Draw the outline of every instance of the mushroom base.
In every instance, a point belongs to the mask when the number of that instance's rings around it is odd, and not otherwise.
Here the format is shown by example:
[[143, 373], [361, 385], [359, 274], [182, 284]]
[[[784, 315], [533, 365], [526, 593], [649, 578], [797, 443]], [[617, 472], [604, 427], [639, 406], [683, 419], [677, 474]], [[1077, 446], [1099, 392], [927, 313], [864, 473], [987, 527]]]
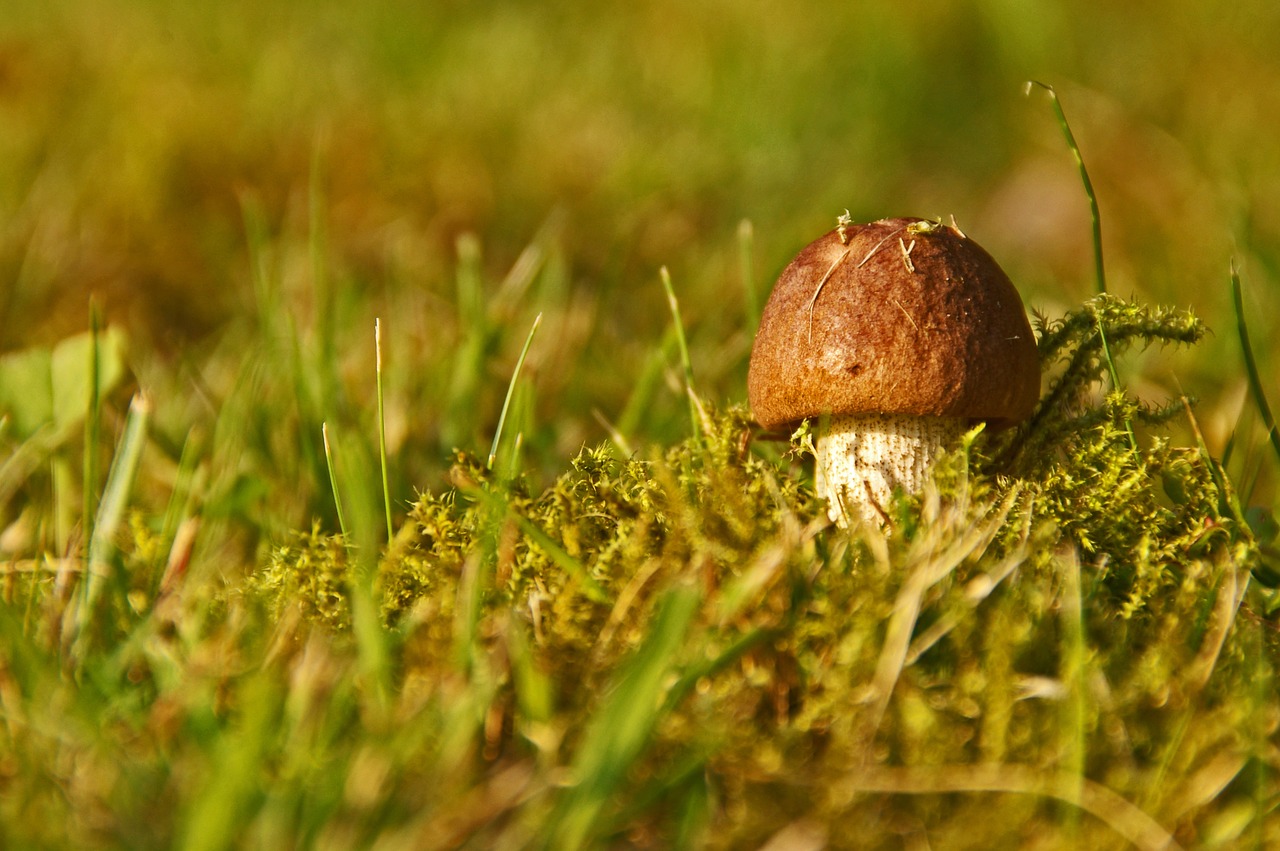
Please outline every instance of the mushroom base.
[[896, 487], [912, 494], [921, 490], [939, 451], [959, 438], [967, 427], [966, 419], [877, 414], [833, 417], [817, 439], [815, 474], [817, 494], [828, 501], [828, 514], [837, 525], [846, 526], [862, 521], [882, 526], [888, 519], [887, 509]]

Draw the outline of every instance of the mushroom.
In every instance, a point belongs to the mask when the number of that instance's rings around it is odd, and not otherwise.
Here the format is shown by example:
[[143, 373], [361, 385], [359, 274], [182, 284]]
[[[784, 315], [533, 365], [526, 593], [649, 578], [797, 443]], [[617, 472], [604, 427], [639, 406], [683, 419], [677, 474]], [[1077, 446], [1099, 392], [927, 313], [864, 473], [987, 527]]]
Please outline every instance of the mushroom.
[[834, 523], [888, 523], [887, 507], [895, 489], [919, 492], [938, 453], [978, 421], [994, 430], [1013, 426], [1029, 416], [1039, 396], [1040, 374], [1036, 344], [1017, 290], [990, 255], [956, 227], [918, 218], [897, 218], [853, 225], [842, 215], [838, 227], [811, 243], [784, 269], [764, 309], [751, 356], [748, 382], [750, 403], [756, 420], [766, 429], [793, 428], [806, 419], [817, 420], [815, 483]]

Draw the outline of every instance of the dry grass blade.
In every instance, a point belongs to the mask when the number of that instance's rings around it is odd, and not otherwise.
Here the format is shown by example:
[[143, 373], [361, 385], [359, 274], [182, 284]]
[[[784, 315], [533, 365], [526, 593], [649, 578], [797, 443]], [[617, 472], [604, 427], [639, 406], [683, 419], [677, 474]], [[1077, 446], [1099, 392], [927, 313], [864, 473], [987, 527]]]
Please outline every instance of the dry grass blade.
[[[921, 555], [907, 561], [916, 564], [898, 593], [886, 631], [884, 642], [869, 691], [872, 707], [867, 717], [865, 740], [870, 741], [878, 731], [892, 696], [894, 687], [906, 664], [911, 640], [926, 592], [952, 572], [966, 559], [982, 551], [1003, 525], [1014, 503], [1017, 493], [1013, 491], [1005, 497], [999, 511], [983, 523], [971, 524], [960, 513], [951, 514], [951, 522], [944, 516], [931, 526], [927, 535], [913, 545], [912, 551]], [[948, 541], [943, 537], [957, 529], [966, 530], [958, 538]]]
[[1195, 691], [1200, 691], [1207, 685], [1217, 664], [1249, 585], [1249, 574], [1238, 566], [1234, 560], [1228, 560], [1224, 566], [1207, 630], [1198, 652], [1187, 671], [1187, 680]]
[[[965, 611], [971, 611], [983, 601], [1026, 560], [1028, 552], [1027, 541], [1030, 531], [1031, 514], [1028, 510], [1024, 519], [1022, 536], [1017, 550], [1002, 560], [989, 572], [970, 580], [965, 589], [964, 598], [969, 607]], [[921, 655], [952, 631], [960, 621], [961, 613], [947, 613], [919, 635], [911, 643], [904, 661], [904, 667], [914, 664]]]
[[1092, 815], [1142, 851], [1176, 851], [1182, 847], [1168, 831], [1144, 811], [1106, 787], [1068, 772], [1047, 771], [1028, 766], [1004, 765], [964, 765], [913, 767], [860, 767], [843, 781], [845, 791], [853, 793], [927, 794], [974, 793], [998, 792], [1036, 795], [1064, 801]]

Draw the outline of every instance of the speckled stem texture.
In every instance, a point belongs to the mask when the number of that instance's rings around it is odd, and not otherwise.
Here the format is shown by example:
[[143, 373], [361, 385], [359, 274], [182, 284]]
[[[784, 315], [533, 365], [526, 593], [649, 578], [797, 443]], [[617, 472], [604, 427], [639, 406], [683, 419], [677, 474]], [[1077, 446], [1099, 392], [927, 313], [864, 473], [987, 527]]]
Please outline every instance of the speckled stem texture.
[[816, 442], [816, 487], [819, 496], [828, 500], [828, 514], [841, 527], [863, 522], [884, 526], [893, 490], [898, 487], [911, 494], [922, 489], [929, 471], [940, 450], [960, 437], [966, 426], [966, 419], [879, 414], [834, 416]]

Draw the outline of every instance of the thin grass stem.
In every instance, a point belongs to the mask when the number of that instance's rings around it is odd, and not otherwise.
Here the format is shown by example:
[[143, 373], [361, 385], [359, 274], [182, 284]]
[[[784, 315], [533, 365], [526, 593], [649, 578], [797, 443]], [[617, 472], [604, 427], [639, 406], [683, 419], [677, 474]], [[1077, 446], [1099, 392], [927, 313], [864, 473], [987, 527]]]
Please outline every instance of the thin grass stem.
[[699, 441], [702, 431], [701, 420], [694, 394], [692, 365], [679, 307], [668, 269], [664, 265], [660, 270], [660, 278], [665, 291], [672, 316], [682, 365], [686, 392], [688, 399], [692, 432], [695, 441]]
[[[1102, 322], [1100, 317], [1097, 323], [1097, 331], [1101, 344], [1103, 355], [1108, 368], [1113, 390], [1122, 391], [1122, 387]], [[1135, 454], [1139, 451], [1138, 444], [1131, 420], [1126, 417], [1124, 423], [1126, 433], [1131, 447]]]
[[96, 299], [90, 298], [90, 332], [88, 382], [88, 402], [84, 430], [83, 508], [84, 538], [87, 544], [94, 537], [94, 520], [96, 513], [97, 483], [101, 414], [100, 381], [100, 336], [102, 317]]
[[645, 416], [651, 409], [654, 397], [660, 384], [667, 363], [676, 344], [674, 329], [668, 328], [659, 344], [651, 349], [641, 372], [634, 382], [631, 391], [616, 423], [616, 431], [622, 435], [634, 434], [639, 428]]
[[1079, 170], [1080, 176], [1090, 207], [1092, 226], [1096, 283], [1096, 292], [1101, 293], [1107, 292], [1101, 233], [1100, 213], [1095, 192], [1080, 150], [1065, 114], [1060, 99], [1053, 86], [1033, 79], [1026, 84], [1026, 94], [1030, 94], [1032, 86], [1039, 86], [1048, 93], [1051, 104], [1070, 150]]
[[1250, 392], [1267, 434], [1269, 442], [1280, 461], [1280, 436], [1262, 384], [1248, 331], [1244, 312], [1241, 282], [1239, 274], [1233, 263], [1230, 274], [1237, 332], [1241, 346]]
[[124, 432], [116, 449], [96, 515], [92, 522], [92, 533], [88, 542], [88, 555], [84, 592], [75, 622], [71, 624], [71, 633], [75, 635], [75, 656], [82, 661], [85, 642], [89, 639], [96, 606], [104, 584], [112, 575], [110, 561], [117, 532], [131, 493], [145, 443], [151, 408], [150, 400], [142, 393], [133, 398], [126, 419]]
[[393, 526], [389, 482], [384, 395], [383, 368], [380, 318], [375, 318], [375, 367], [379, 450], [382, 491], [388, 542], [393, 539]]
[[[1061, 561], [1063, 583], [1061, 605], [1063, 644], [1060, 677], [1067, 690], [1067, 698], [1062, 705], [1062, 728], [1065, 739], [1062, 750], [1062, 781], [1072, 786], [1070, 800], [1075, 801], [1081, 799], [1085, 780], [1087, 683], [1086, 674], [1087, 658], [1079, 561], [1074, 550], [1069, 550]], [[1074, 808], [1064, 813], [1067, 829], [1075, 836], [1080, 828], [1079, 813]]]
[[321, 427], [324, 452], [340, 530], [345, 542], [350, 542], [336, 471], [333, 451], [332, 451], [326, 422], [322, 422]]
[[594, 602], [605, 603], [610, 598], [602, 585], [592, 577], [588, 569], [536, 523], [513, 508], [502, 495], [483, 487], [466, 488], [467, 493], [484, 503], [497, 515], [509, 517], [535, 546], [541, 549], [555, 563], [582, 584], [586, 596]]
[[535, 318], [524, 344], [512, 374], [501, 411], [487, 460], [487, 468], [492, 469], [495, 462], [507, 415], [518, 379], [532, 342], [542, 320], [542, 313], [539, 313]]
[[[1032, 86], [1039, 86], [1047, 92], [1053, 109], [1069, 149], [1077, 165], [1084, 190], [1090, 208], [1095, 271], [1095, 288], [1098, 295], [1104, 294], [1108, 291], [1104, 264], [1100, 213], [1096, 195], [1079, 147], [1074, 136], [1058, 95], [1053, 86], [1033, 79], [1026, 84], [1026, 91], [1029, 96]], [[1122, 390], [1117, 370], [1100, 319], [1097, 320], [1097, 329], [1102, 343], [1103, 353], [1112, 381], [1113, 390]], [[1127, 417], [1124, 424], [1133, 451], [1137, 454], [1138, 444], [1132, 423]]]

